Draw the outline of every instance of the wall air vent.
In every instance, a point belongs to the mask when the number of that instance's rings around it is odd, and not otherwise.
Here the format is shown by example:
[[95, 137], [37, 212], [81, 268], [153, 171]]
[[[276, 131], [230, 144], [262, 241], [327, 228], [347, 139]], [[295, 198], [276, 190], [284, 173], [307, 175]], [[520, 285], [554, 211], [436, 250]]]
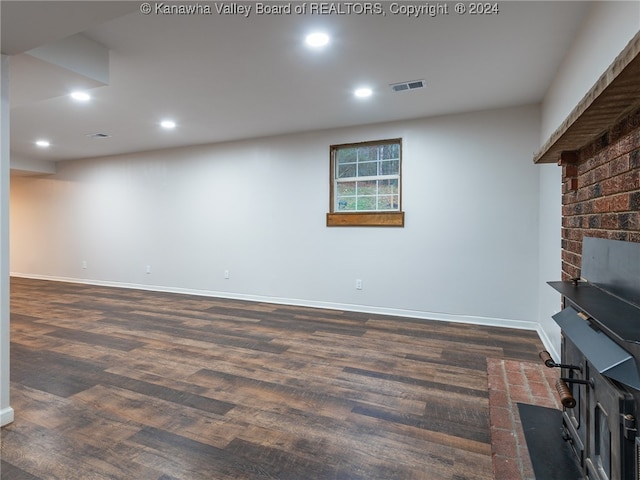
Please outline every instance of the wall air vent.
[[414, 80], [414, 81], [395, 83], [390, 85], [393, 92], [396, 92], [412, 90], [424, 88], [426, 84], [425, 80]]
[[101, 139], [110, 138], [111, 136], [110, 134], [102, 133], [90, 133], [92, 134], [87, 134], [86, 136], [92, 139]]

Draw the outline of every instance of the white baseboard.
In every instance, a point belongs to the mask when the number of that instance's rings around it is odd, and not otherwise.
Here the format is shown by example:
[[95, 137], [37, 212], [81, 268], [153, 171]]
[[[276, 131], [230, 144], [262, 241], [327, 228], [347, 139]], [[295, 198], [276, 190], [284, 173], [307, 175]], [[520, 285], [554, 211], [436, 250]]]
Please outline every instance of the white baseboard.
[[14, 420], [14, 412], [13, 408], [9, 407], [5, 408], [0, 410], [0, 426], [4, 426], [9, 424], [13, 422]]
[[547, 334], [539, 323], [536, 329], [539, 336], [546, 350], [556, 362], [560, 362], [561, 357], [559, 352], [556, 349], [553, 343], [549, 338]]
[[550, 343], [542, 330], [538, 322], [458, 314], [422, 311], [364, 305], [327, 302], [311, 300], [237, 293], [168, 287], [154, 285], [134, 284], [50, 276], [10, 273], [14, 277], [102, 286], [181, 294], [233, 299], [249, 301], [339, 310], [395, 316], [419, 319], [471, 324], [537, 331], [545, 347]]

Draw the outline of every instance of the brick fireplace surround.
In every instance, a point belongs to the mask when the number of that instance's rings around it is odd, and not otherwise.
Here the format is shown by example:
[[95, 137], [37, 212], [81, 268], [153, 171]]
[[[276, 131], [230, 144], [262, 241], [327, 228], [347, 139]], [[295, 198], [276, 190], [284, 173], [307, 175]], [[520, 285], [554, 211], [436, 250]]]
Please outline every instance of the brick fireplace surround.
[[562, 173], [562, 278], [566, 280], [580, 276], [582, 245], [582, 238], [586, 236], [636, 242], [640, 242], [640, 107], [611, 127], [597, 138], [577, 151], [561, 155]]

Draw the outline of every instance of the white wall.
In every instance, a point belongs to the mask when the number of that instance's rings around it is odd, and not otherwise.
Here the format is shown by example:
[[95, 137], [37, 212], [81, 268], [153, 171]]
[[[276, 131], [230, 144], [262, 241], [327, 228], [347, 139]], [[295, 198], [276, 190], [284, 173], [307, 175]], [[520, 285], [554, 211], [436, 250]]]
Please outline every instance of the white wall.
[[[640, 29], [640, 1], [605, 1], [594, 2], [587, 17], [545, 97], [541, 110], [541, 134], [540, 145], [544, 144], [591, 88]], [[560, 329], [550, 317], [560, 309], [561, 296], [546, 285], [547, 281], [561, 279], [561, 168], [555, 165], [540, 165], [539, 172], [540, 189], [539, 264], [539, 312], [540, 334], [555, 359], [559, 362], [560, 342]]]
[[548, 350], [556, 361], [560, 362], [560, 346], [561, 338], [559, 326], [553, 321], [552, 316], [561, 310], [561, 296], [546, 283], [549, 281], [561, 280], [561, 213], [562, 209], [561, 188], [561, 167], [554, 164], [538, 165], [539, 173], [539, 208], [540, 214], [539, 237], [538, 291], [539, 309], [538, 314], [539, 328], [538, 332]]
[[545, 96], [542, 107], [541, 144], [543, 144], [560, 125], [640, 29], [640, 4], [637, 0], [594, 2], [588, 15], [558, 71], [550, 88]]
[[[83, 161], [61, 162], [54, 176], [12, 178], [11, 265], [13, 274], [134, 286], [393, 313], [415, 316], [535, 328], [537, 313], [538, 262], [538, 167], [530, 161], [540, 139], [538, 107], [518, 108], [154, 152]], [[324, 222], [329, 203], [329, 144], [403, 137], [403, 204], [406, 215], [406, 228], [327, 228]], [[355, 290], [355, 278], [363, 279], [364, 290]], [[231, 275], [227, 281], [222, 275], [227, 268]]]

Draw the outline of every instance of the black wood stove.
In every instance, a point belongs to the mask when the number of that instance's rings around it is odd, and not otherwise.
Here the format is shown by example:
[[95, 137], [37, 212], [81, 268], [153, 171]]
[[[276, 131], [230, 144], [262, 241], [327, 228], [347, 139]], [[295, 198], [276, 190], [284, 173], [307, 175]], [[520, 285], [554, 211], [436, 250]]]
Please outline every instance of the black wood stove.
[[583, 243], [581, 278], [570, 281], [548, 283], [563, 295], [563, 310], [553, 317], [562, 330], [561, 363], [554, 362], [546, 351], [539, 354], [548, 367], [557, 367], [561, 369], [560, 379], [556, 385], [563, 407], [563, 433], [576, 455], [586, 480], [639, 480], [640, 438], [637, 431], [637, 419], [640, 414], [640, 304], [640, 243], [626, 242], [585, 237]]

